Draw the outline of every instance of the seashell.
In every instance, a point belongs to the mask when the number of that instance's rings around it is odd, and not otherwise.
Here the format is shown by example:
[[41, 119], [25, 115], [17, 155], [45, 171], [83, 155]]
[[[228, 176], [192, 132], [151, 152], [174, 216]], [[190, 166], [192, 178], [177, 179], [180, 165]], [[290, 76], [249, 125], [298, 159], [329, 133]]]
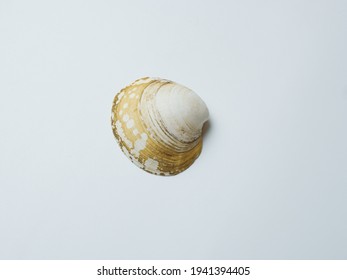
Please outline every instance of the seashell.
[[160, 175], [175, 175], [185, 170], [197, 159], [201, 152], [202, 146], [202, 127], [209, 117], [208, 109], [202, 99], [195, 93], [186, 87], [171, 81], [163, 79], [146, 77], [146, 78], [139, 79], [123, 89], [116, 95], [113, 102], [111, 119], [113, 132], [124, 154], [135, 164], [149, 173]]

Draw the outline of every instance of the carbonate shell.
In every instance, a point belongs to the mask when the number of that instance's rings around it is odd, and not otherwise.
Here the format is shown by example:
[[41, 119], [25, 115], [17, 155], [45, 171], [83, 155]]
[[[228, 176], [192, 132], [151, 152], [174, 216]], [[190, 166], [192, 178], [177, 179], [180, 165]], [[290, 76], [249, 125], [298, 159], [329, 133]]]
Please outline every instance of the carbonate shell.
[[158, 175], [175, 175], [185, 170], [197, 159], [201, 152], [202, 148], [202, 129], [203, 125], [208, 119], [209, 115], [207, 107], [200, 97], [189, 88], [168, 80], [157, 78], [153, 78], [146, 77], [137, 80], [128, 86], [122, 89], [115, 97], [113, 103], [111, 120], [113, 133], [119, 145], [126, 156], [135, 164], [139, 167], [150, 173]]

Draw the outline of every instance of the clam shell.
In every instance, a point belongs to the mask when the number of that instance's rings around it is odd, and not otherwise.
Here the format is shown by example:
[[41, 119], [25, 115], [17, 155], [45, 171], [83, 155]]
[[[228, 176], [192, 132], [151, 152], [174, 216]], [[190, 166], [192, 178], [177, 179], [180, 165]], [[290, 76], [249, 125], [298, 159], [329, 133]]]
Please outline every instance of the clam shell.
[[208, 119], [209, 114], [206, 105], [196, 93], [186, 87], [165, 79], [147, 77], [139, 79], [123, 89], [116, 95], [113, 102], [111, 119], [113, 132], [124, 154], [135, 164], [139, 167], [150, 173], [160, 175], [175, 175], [185, 170], [197, 159], [201, 152], [202, 146], [202, 129], [203, 125]]

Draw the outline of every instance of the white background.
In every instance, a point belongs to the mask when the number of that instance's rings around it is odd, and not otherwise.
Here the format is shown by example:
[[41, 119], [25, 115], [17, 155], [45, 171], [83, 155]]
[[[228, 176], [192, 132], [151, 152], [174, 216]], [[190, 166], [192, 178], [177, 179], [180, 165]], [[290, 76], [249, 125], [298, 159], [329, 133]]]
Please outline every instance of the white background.
[[[347, 258], [347, 124], [347, 1], [339, 1], [114, 1], [12, 1], [0, 0], [0, 259], [267, 259], [324, 259]], [[140, 170], [123, 155], [112, 135], [110, 113], [114, 96], [122, 87], [143, 76], [160, 77], [173, 80], [191, 88], [203, 98], [211, 114], [210, 128], [205, 138], [202, 154], [192, 167], [176, 177], [158, 177]]]

